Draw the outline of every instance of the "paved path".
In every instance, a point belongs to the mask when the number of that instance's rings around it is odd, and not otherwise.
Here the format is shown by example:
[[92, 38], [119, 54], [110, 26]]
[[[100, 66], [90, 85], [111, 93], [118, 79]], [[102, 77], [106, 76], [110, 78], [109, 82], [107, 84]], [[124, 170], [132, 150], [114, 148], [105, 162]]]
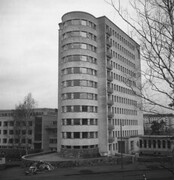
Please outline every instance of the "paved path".
[[38, 161], [36, 160], [40, 161], [38, 160], [49, 161], [68, 161], [71, 159], [62, 158], [57, 154], [59, 153], [51, 153], [47, 154], [43, 154], [34, 156], [30, 156], [26, 158], [29, 160]]

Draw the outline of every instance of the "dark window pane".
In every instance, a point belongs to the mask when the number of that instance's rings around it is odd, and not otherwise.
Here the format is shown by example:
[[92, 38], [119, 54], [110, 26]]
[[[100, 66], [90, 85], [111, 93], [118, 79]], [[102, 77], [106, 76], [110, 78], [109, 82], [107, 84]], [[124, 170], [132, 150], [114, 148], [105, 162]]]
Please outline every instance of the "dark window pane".
[[82, 138], [88, 138], [88, 132], [82, 132]]
[[74, 112], [80, 112], [80, 106], [79, 105], [75, 105], [74, 108]]
[[80, 138], [80, 132], [74, 132], [74, 138]]
[[67, 138], [71, 138], [71, 132], [67, 132], [67, 134], [66, 132]]
[[67, 125], [71, 125], [71, 119], [67, 119]]
[[80, 72], [80, 68], [78, 67], [74, 67], [74, 73], [77, 74], [75, 73], [79, 74]]
[[67, 99], [71, 99], [71, 93], [67, 93], [66, 96], [67, 94]]
[[67, 112], [71, 112], [71, 106], [67, 106]]
[[74, 86], [80, 86], [80, 80], [74, 80]]
[[88, 106], [82, 106], [82, 112], [88, 112]]
[[74, 55], [72, 59], [74, 60], [72, 61], [80, 61], [80, 55]]
[[74, 125], [80, 125], [80, 119], [74, 119]]
[[72, 69], [71, 68], [67, 68], [67, 74], [71, 74], [72, 73]]
[[88, 123], [88, 119], [82, 119], [82, 125], [87, 125]]
[[81, 93], [78, 92], [74, 93], [74, 99], [80, 99], [80, 94]]
[[71, 86], [71, 80], [68, 80], [67, 82], [67, 86]]

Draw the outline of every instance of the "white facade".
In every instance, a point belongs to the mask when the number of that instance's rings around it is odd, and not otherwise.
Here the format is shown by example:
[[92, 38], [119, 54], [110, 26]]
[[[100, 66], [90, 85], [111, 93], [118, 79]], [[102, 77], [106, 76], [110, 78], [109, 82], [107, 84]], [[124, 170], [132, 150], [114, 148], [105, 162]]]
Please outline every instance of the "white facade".
[[141, 84], [141, 78], [139, 77], [140, 67], [139, 45], [128, 36], [107, 18], [105, 16], [97, 18], [85, 12], [71, 12], [66, 14], [62, 17], [62, 21], [59, 25], [59, 81], [58, 130], [58, 151], [65, 149], [78, 149], [82, 150], [85, 149], [98, 148], [101, 154], [114, 154], [118, 152], [118, 144], [121, 134], [123, 138], [143, 135], [143, 118], [142, 113], [139, 109], [142, 100], [133, 94], [132, 88], [139, 94], [138, 86]]

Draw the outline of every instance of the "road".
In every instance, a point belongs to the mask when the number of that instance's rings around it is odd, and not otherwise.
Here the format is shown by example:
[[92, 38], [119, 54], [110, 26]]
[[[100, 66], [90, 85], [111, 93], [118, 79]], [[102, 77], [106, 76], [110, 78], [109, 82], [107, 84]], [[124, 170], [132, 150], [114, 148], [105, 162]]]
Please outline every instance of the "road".
[[143, 175], [143, 173], [146, 173], [147, 180], [174, 180], [174, 176], [168, 171], [164, 169], [153, 170], [149, 171], [140, 171], [142, 170], [128, 171], [123, 172], [121, 171], [101, 171], [95, 172], [90, 169], [89, 170], [87, 166], [85, 169], [72, 168], [68, 168], [56, 169], [50, 172], [29, 176], [26, 176], [23, 169], [19, 167], [14, 167], [16, 168], [11, 168], [3, 170], [0, 170], [0, 180], [59, 180], [57, 179], [64, 180], [97, 180], [95, 179], [106, 180], [144, 180]]

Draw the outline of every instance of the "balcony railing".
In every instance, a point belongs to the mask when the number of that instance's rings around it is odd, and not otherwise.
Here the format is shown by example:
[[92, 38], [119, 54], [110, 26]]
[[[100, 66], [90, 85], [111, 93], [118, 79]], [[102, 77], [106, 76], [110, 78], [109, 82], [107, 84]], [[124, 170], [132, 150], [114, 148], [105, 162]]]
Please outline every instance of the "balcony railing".
[[108, 29], [106, 29], [106, 33], [110, 36], [111, 36], [111, 31]]
[[108, 117], [111, 118], [115, 117], [114, 116], [114, 113], [109, 111], [108, 113]]
[[107, 63], [107, 67], [110, 71], [111, 70], [113, 69], [111, 63]]
[[114, 129], [114, 125], [110, 124], [108, 124], [108, 130], [112, 131]]
[[114, 142], [114, 138], [110, 136], [109, 135], [108, 141], [109, 143], [113, 143]]
[[107, 103], [109, 103], [107, 104], [112, 106], [114, 104], [113, 100], [109, 99], [108, 99]]
[[113, 93], [113, 89], [109, 87], [107, 87], [107, 92], [111, 94]]
[[112, 45], [112, 44], [111, 40], [107, 39], [106, 38], [106, 43], [110, 48]]
[[112, 53], [110, 51], [106, 51], [106, 55], [110, 58], [112, 58]]
[[107, 75], [107, 80], [109, 81], [113, 81], [113, 77], [111, 75]]

